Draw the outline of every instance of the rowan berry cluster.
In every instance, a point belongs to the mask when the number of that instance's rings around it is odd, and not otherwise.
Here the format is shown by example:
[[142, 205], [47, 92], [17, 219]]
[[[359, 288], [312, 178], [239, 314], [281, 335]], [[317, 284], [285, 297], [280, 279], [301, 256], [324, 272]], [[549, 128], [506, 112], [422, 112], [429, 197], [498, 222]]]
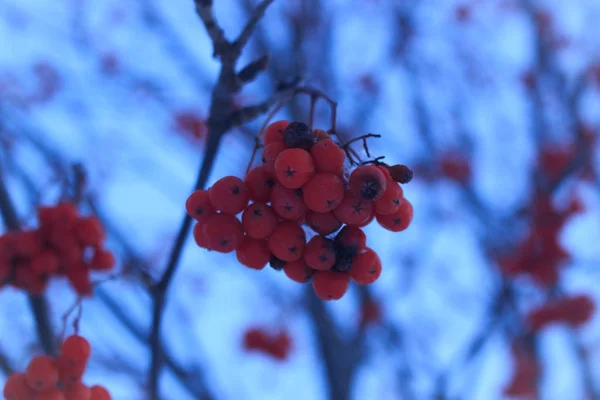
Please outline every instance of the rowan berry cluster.
[[274, 358], [280, 360], [286, 360], [291, 349], [291, 338], [287, 331], [282, 331], [275, 333], [273, 333], [261, 328], [251, 328], [246, 331], [244, 335], [244, 348], [249, 351], [256, 351], [261, 352]]
[[35, 230], [8, 232], [0, 236], [0, 286], [7, 283], [33, 294], [41, 294], [45, 289], [50, 278], [57, 275], [65, 275], [79, 295], [90, 295], [92, 290], [90, 271], [107, 271], [113, 268], [115, 261], [112, 253], [103, 248], [105, 233], [101, 223], [95, 216], [81, 216], [74, 204], [62, 202], [53, 207], [42, 207], [38, 208], [39, 227]]
[[89, 387], [82, 383], [82, 377], [86, 369], [91, 353], [91, 346], [85, 338], [77, 335], [73, 335], [66, 338], [62, 344], [60, 354], [57, 359], [47, 356], [37, 356], [32, 359], [24, 373], [14, 373], [10, 375], [5, 384], [3, 393], [5, 400], [111, 400], [110, 394], [104, 387], [96, 385]]
[[[210, 189], [194, 191], [186, 203], [187, 213], [198, 222], [194, 228], [194, 238], [200, 247], [225, 253], [236, 251], [238, 261], [249, 268], [262, 269], [269, 263], [274, 269], [283, 270], [290, 279], [302, 283], [312, 280], [313, 287], [319, 297], [326, 300], [340, 299], [348, 289], [351, 278], [359, 284], [371, 284], [380, 277], [382, 266], [378, 255], [366, 245], [366, 234], [360, 229], [375, 219], [385, 229], [395, 232], [406, 230], [413, 217], [412, 204], [403, 197], [403, 190], [399, 183], [407, 183], [412, 177], [412, 172], [404, 165], [388, 166], [382, 163], [361, 164], [352, 169], [347, 159], [347, 149], [337, 144], [327, 132], [320, 130], [313, 131], [301, 122], [278, 121], [268, 126], [264, 133], [264, 147], [261, 158], [262, 164], [250, 170], [244, 180], [233, 176], [222, 177]], [[316, 234], [307, 243], [307, 232]], [[235, 216], [241, 213], [241, 221]]]

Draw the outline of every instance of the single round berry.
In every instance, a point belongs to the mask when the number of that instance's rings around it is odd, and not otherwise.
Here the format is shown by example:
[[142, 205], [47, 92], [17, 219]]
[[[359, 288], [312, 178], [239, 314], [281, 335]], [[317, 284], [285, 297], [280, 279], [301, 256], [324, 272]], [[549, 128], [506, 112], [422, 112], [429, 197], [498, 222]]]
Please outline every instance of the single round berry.
[[307, 244], [304, 251], [304, 260], [309, 267], [316, 270], [329, 270], [336, 263], [336, 254], [333, 242], [330, 240], [322, 236], [314, 236]]
[[380, 170], [380, 169], [373, 165], [364, 165], [353, 170], [350, 176], [349, 181], [350, 190], [364, 199], [369, 200], [377, 200], [382, 196], [386, 188], [386, 183], [385, 175]]
[[350, 278], [348, 274], [338, 272], [324, 271], [316, 271], [312, 278], [312, 285], [318, 297], [324, 300], [338, 300], [345, 294], [349, 286]]
[[234, 216], [225, 214], [215, 214], [207, 219], [204, 225], [204, 230], [207, 237], [208, 237], [210, 249], [224, 253], [228, 253], [234, 251], [236, 247], [242, 240], [244, 235], [242, 226], [238, 219]]
[[306, 211], [306, 206], [303, 200], [302, 191], [301, 189], [288, 189], [278, 184], [272, 191], [271, 200], [271, 205], [276, 214], [282, 218], [288, 220], [298, 220], [302, 218]]
[[317, 173], [304, 185], [303, 190], [304, 202], [309, 209], [313, 211], [323, 213], [331, 211], [337, 207], [340, 204], [344, 197], [344, 186], [341, 180], [335, 175], [331, 173]]
[[236, 257], [241, 264], [249, 268], [259, 270], [263, 269], [269, 261], [271, 257], [271, 254], [268, 248], [265, 240], [255, 239], [245, 236], [240, 245], [237, 246], [236, 251]]
[[81, 382], [70, 383], [65, 385], [63, 389], [63, 393], [65, 394], [65, 400], [90, 400], [91, 392], [90, 388], [85, 385]]
[[314, 138], [313, 134], [308, 126], [304, 123], [295, 121], [290, 123], [283, 132], [283, 138], [284, 142], [288, 147], [293, 148], [301, 148], [306, 150], [310, 150], [314, 142]]
[[350, 225], [359, 225], [367, 221], [371, 217], [373, 210], [372, 202], [364, 199], [348, 191], [340, 204], [333, 212], [336, 218], [343, 223]]
[[91, 347], [88, 341], [80, 335], [71, 335], [64, 340], [61, 346], [61, 353], [60, 357], [64, 359], [68, 364], [75, 365], [83, 365], [85, 366], [91, 354]]
[[270, 200], [271, 192], [276, 183], [276, 179], [273, 171], [269, 171], [265, 166], [258, 166], [249, 171], [244, 180], [249, 192], [250, 199], [255, 202], [267, 202]]
[[264, 131], [263, 136], [263, 141], [265, 145], [275, 142], [283, 142], [284, 138], [283, 133], [286, 128], [291, 122], [284, 120], [280, 120], [275, 122], [274, 122], [267, 126]]
[[283, 270], [287, 277], [299, 283], [304, 283], [308, 281], [314, 273], [315, 271], [306, 265], [305, 260], [296, 260], [298, 261], [289, 262], [284, 265]]
[[264, 239], [270, 235], [278, 224], [278, 220], [277, 216], [271, 207], [263, 203], [253, 203], [242, 213], [242, 226], [245, 233], [250, 237], [256, 239]]
[[198, 222], [194, 225], [193, 232], [193, 236], [196, 243], [199, 247], [206, 249], [210, 249], [211, 243], [210, 239], [207, 235], [204, 229], [205, 222]]
[[413, 218], [413, 208], [411, 203], [405, 198], [403, 198], [400, 205], [399, 209], [393, 214], [389, 215], [382, 215], [378, 214], [376, 215], [377, 221], [382, 227], [393, 232], [398, 232], [403, 231], [408, 228]]
[[206, 190], [196, 190], [189, 196], [187, 200], [185, 205], [187, 213], [198, 222], [202, 222], [212, 215], [216, 212], [214, 208], [211, 204], [209, 198], [209, 192]]
[[327, 235], [332, 233], [338, 230], [342, 226], [342, 222], [337, 219], [332, 212], [323, 213], [319, 213], [309, 210], [306, 213], [306, 222], [310, 228], [319, 234], [323, 235]]
[[393, 180], [402, 184], [409, 183], [413, 177], [413, 173], [407, 166], [403, 165], [394, 165], [394, 166], [387, 167]]
[[275, 174], [279, 182], [286, 188], [295, 189], [302, 187], [313, 175], [315, 171], [312, 156], [305, 150], [297, 148], [290, 149], [286, 149], [279, 154], [275, 162]]
[[355, 226], [346, 226], [335, 236], [335, 242], [344, 248], [345, 251], [352, 255], [356, 255], [365, 249], [367, 239], [365, 234], [362, 230]]
[[288, 147], [282, 142], [273, 142], [265, 146], [261, 155], [261, 161], [263, 166], [267, 172], [273, 173], [275, 169], [275, 162], [280, 153], [284, 151]]
[[311, 149], [311, 154], [314, 160], [315, 167], [318, 172], [325, 172], [332, 173], [339, 176], [341, 175], [346, 157], [344, 150], [339, 147], [332, 139], [325, 139], [317, 142]]
[[28, 399], [32, 398], [35, 393], [33, 389], [28, 386], [26, 382], [26, 378], [24, 373], [13, 373], [7, 378], [3, 391], [3, 395], [6, 400], [19, 400]]
[[115, 263], [115, 258], [112, 252], [103, 249], [95, 250], [94, 254], [90, 263], [90, 267], [95, 270], [100, 271], [106, 271], [110, 270], [114, 267]]
[[388, 179], [386, 184], [386, 188], [383, 194], [379, 199], [374, 202], [375, 213], [383, 215], [390, 215], [395, 213], [399, 209], [401, 201], [403, 197], [403, 190], [399, 184], [390, 179]]
[[364, 285], [371, 284], [377, 280], [381, 274], [382, 268], [381, 262], [376, 252], [369, 248], [366, 248], [365, 251], [353, 258], [352, 267], [349, 272], [352, 279], [359, 284]]
[[95, 385], [90, 388], [91, 395], [90, 400], [110, 400], [112, 399], [107, 389], [102, 386], [96, 385]]
[[268, 239], [268, 247], [272, 254], [279, 259], [287, 262], [292, 261], [301, 260], [306, 242], [305, 234], [303, 230], [297, 223], [289, 221], [285, 221], [278, 224], [271, 236]]
[[356, 225], [357, 227], [362, 228], [369, 225], [374, 219], [375, 219], [376, 215], [373, 211], [371, 215], [365, 222], [364, 222], [360, 224]]
[[86, 246], [100, 247], [105, 238], [105, 232], [101, 222], [98, 218], [94, 216], [84, 217], [78, 219], [75, 226], [77, 239], [79, 243]]
[[245, 184], [240, 178], [233, 176], [227, 176], [218, 180], [209, 190], [209, 200], [213, 207], [223, 213], [233, 215], [240, 213], [246, 208], [249, 200], [249, 193]]

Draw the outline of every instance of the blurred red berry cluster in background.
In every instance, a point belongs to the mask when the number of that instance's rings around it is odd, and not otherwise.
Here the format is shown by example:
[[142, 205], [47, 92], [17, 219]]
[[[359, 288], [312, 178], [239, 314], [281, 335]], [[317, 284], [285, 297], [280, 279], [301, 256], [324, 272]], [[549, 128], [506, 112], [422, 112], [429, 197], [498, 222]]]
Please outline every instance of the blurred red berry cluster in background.
[[67, 202], [62, 202], [52, 207], [42, 207], [38, 208], [39, 228], [31, 230], [8, 232], [0, 236], [0, 282], [9, 284], [33, 294], [42, 294], [52, 276], [66, 276], [78, 295], [90, 295], [92, 291], [90, 271], [110, 271], [116, 263], [113, 254], [104, 248], [105, 230], [97, 217], [80, 215], [75, 205]]

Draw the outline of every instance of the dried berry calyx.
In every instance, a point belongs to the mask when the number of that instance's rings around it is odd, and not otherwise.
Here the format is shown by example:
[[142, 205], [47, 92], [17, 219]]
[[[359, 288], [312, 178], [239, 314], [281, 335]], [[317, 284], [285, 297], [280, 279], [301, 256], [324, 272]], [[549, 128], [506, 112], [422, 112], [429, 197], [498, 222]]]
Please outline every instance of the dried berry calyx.
[[283, 140], [286, 145], [291, 148], [299, 148], [307, 150], [310, 150], [314, 143], [315, 138], [310, 128], [306, 124], [297, 121], [289, 123], [283, 132]]

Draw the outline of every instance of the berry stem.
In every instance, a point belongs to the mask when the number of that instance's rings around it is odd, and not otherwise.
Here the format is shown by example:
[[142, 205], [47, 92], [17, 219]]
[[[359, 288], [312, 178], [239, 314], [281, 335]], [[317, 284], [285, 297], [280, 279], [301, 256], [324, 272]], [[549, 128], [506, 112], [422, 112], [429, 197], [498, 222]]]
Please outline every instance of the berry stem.
[[[38, 338], [46, 354], [53, 355], [55, 350], [55, 339], [53, 330], [48, 313], [48, 306], [46, 300], [43, 296], [33, 295], [28, 295], [28, 302], [35, 320]], [[0, 213], [8, 231], [18, 231], [20, 228], [20, 223], [15, 209], [5, 184], [5, 179], [1, 176], [2, 171], [0, 168]]]

